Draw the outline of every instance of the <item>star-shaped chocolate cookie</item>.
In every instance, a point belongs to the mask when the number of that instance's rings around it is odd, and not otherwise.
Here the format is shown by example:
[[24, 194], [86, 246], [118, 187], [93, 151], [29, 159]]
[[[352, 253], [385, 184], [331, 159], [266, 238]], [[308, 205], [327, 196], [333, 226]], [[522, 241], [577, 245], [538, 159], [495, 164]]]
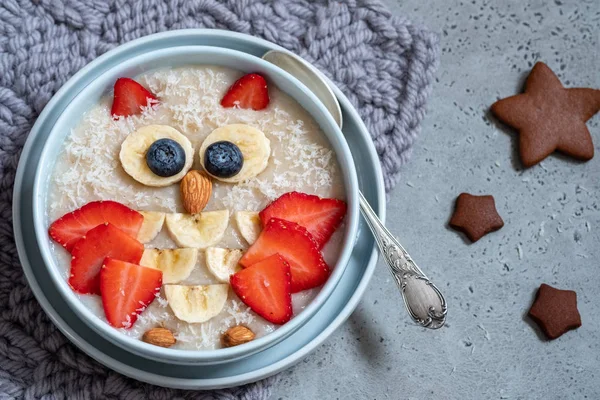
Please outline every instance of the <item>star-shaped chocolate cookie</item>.
[[569, 290], [562, 290], [554, 288], [546, 284], [541, 284], [536, 295], [534, 302], [529, 311], [529, 315], [537, 324], [549, 339], [555, 339], [570, 330], [575, 329], [581, 326], [581, 318], [577, 308], [577, 299], [576, 292]]
[[589, 130], [585, 122], [600, 110], [600, 90], [588, 88], [564, 88], [559, 79], [545, 63], [538, 62], [534, 66], [527, 79], [524, 93], [499, 100], [491, 106], [491, 111], [499, 119], [519, 132], [520, 159], [525, 167], [530, 167], [538, 163], [555, 151], [560, 152], [580, 160], [590, 160], [594, 154], [594, 148]]
[[457, 230], [464, 232], [471, 241], [475, 242], [486, 234], [501, 229], [504, 224], [502, 219], [495, 208], [495, 203], [494, 199], [491, 195], [477, 196], [466, 193], [462, 193], [457, 197], [454, 213], [449, 223], [450, 226]]

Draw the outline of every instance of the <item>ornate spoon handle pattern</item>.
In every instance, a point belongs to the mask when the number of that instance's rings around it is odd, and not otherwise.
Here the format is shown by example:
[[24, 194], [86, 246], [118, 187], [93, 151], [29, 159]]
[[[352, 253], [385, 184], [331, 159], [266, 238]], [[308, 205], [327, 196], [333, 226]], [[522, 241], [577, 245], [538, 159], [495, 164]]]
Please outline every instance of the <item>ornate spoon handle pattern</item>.
[[[446, 301], [439, 290], [419, 268], [401, 245], [384, 226], [361, 193], [359, 191], [360, 199], [360, 209], [371, 230], [401, 293], [406, 307], [411, 317], [417, 324], [432, 329], [438, 329], [444, 325], [447, 311]], [[342, 112], [336, 97], [332, 91], [322, 73], [301, 58], [290, 52], [286, 51], [272, 50], [262, 56], [265, 60], [274, 64], [285, 70], [300, 80], [321, 99], [341, 128], [342, 124]]]
[[438, 289], [420, 269], [403, 247], [382, 223], [361, 193], [359, 193], [361, 211], [375, 238], [379, 248], [402, 295], [406, 307], [412, 319], [418, 324], [426, 328], [435, 329], [441, 328], [445, 323], [447, 311], [447, 306], [443, 295]]

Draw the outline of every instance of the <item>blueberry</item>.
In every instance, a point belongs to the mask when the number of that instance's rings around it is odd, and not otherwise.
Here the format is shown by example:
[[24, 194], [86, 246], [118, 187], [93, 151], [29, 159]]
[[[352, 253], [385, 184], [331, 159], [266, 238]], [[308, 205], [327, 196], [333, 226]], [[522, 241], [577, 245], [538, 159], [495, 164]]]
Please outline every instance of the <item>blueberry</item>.
[[181, 145], [176, 141], [171, 139], [159, 139], [150, 146], [146, 154], [146, 162], [150, 170], [155, 174], [162, 177], [168, 177], [173, 176], [182, 171], [185, 165], [186, 157], [185, 152]]
[[204, 158], [205, 168], [212, 176], [223, 178], [228, 178], [234, 176], [239, 173], [243, 165], [243, 156], [238, 146], [233, 143], [226, 141], [219, 141], [208, 146], [205, 151]]

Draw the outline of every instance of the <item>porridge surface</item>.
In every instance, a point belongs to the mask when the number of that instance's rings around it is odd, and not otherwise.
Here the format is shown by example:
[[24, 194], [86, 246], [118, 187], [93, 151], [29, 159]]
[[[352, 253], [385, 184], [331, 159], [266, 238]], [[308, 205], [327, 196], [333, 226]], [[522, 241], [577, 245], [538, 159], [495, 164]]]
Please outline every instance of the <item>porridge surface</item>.
[[[238, 232], [233, 217], [233, 212], [243, 210], [260, 211], [271, 201], [283, 194], [294, 190], [323, 196], [344, 199], [344, 189], [335, 155], [317, 124], [295, 101], [272, 85], [269, 86], [270, 103], [267, 109], [258, 111], [220, 107], [220, 99], [234, 81], [241, 76], [240, 72], [224, 68], [203, 66], [152, 71], [135, 79], [160, 98], [160, 104], [147, 106], [142, 114], [114, 121], [109, 113], [113, 95], [106, 96], [85, 115], [67, 138], [48, 182], [47, 218], [49, 224], [66, 213], [94, 200], [115, 200], [135, 209], [145, 211], [183, 212], [178, 184], [162, 188], [148, 187], [136, 182], [122, 168], [119, 159], [120, 145], [128, 135], [143, 126], [157, 124], [172, 126], [189, 138], [194, 148], [194, 169], [202, 169], [197, 152], [204, 138], [219, 126], [236, 123], [244, 123], [262, 130], [271, 142], [271, 155], [266, 171], [242, 183], [230, 184], [213, 179], [213, 193], [205, 211], [229, 209], [231, 217], [224, 239], [215, 246], [245, 249], [248, 245]], [[232, 326], [245, 323], [260, 337], [278, 328], [252, 312], [230, 289], [226, 305], [219, 315], [204, 323], [192, 324], [178, 320], [173, 314], [164, 298], [164, 292], [142, 313], [131, 330], [120, 329], [124, 334], [138, 338], [148, 329], [161, 325], [173, 331], [178, 341], [173, 348], [206, 349], [219, 348], [220, 334]], [[218, 283], [206, 268], [202, 250], [196, 267], [184, 284], [201, 284]], [[323, 251], [326, 260], [332, 267], [339, 253], [343, 228], [339, 228]], [[318, 292], [318, 288], [293, 294], [294, 316], [306, 307]], [[68, 278], [70, 257], [66, 250], [53, 243], [53, 250], [64, 278]], [[81, 301], [99, 317], [104, 318], [100, 296], [77, 294]], [[145, 248], [177, 248], [163, 226], [163, 232]]]

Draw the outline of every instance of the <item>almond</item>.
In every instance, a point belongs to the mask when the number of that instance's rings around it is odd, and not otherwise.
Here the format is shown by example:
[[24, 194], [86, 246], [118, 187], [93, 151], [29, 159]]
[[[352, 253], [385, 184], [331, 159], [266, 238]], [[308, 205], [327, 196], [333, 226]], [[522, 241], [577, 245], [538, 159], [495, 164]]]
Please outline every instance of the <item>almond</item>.
[[167, 348], [170, 347], [176, 343], [176, 339], [171, 331], [165, 328], [153, 328], [143, 334], [142, 340], [147, 343], [158, 346]]
[[211, 180], [207, 174], [203, 172], [195, 170], [190, 170], [181, 181], [180, 188], [183, 206], [186, 211], [191, 214], [196, 214], [201, 212], [206, 206], [210, 198], [212, 190], [212, 184]]
[[240, 345], [251, 341], [255, 338], [255, 334], [248, 328], [242, 325], [238, 325], [228, 329], [221, 337], [221, 342], [224, 347], [230, 347]]

